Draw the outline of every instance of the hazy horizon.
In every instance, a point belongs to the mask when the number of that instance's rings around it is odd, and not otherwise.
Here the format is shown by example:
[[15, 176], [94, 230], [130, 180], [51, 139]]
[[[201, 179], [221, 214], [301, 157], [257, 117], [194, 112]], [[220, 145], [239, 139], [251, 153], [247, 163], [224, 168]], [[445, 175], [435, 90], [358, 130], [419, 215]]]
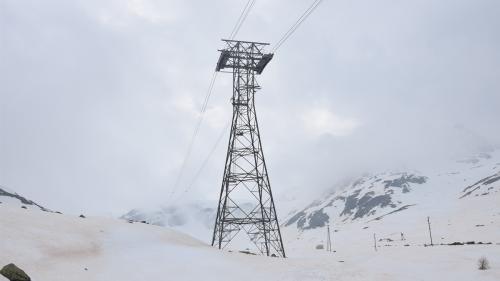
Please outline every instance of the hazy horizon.
[[[5, 186], [47, 207], [65, 212], [118, 215], [132, 208], [166, 203], [181, 167], [222, 45], [220, 39], [228, 36], [246, 1], [157, 1], [153, 0], [103, 1], [23, 1], [7, 0], [0, 3], [0, 185]], [[383, 1], [325, 1], [279, 50], [258, 80], [262, 88], [257, 94], [256, 105], [273, 194], [281, 196], [288, 191], [303, 194], [318, 193], [348, 178], [365, 173], [399, 169], [417, 169], [463, 158], [500, 145], [500, 134], [497, 123], [500, 118], [500, 38], [498, 34], [500, 2], [496, 1]], [[192, 183], [188, 199], [213, 199], [218, 197], [227, 145], [228, 131], [196, 182], [192, 179], [231, 117], [231, 74], [219, 73], [202, 126], [179, 186], [179, 193]], [[258, 0], [235, 39], [272, 43], [269, 50], [310, 3], [302, 1], [282, 1]]]

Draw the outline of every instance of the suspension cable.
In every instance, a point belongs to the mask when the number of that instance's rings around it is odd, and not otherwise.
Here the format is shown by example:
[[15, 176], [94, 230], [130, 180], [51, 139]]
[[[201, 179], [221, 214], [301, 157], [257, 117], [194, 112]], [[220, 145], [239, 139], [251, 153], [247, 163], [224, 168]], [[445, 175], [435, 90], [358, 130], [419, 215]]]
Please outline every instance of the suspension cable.
[[188, 148], [182, 163], [180, 171], [177, 176], [171, 194], [175, 193], [182, 177], [187, 164], [189, 158], [192, 152], [193, 147], [204, 117], [207, 108], [208, 102], [212, 93], [218, 72], [214, 72], [212, 78], [210, 82], [209, 87], [200, 111], [195, 129], [188, 145]]
[[[199, 132], [208, 104], [210, 98], [212, 93], [218, 72], [214, 71], [213, 75], [208, 88], [204, 101], [202, 105], [196, 126], [192, 136], [189, 142], [188, 148], [182, 162], [180, 170], [176, 178], [174, 185], [170, 194], [171, 199], [176, 192], [187, 165], [190, 156], [197, 136]], [[254, 5], [256, 0], [248, 0], [237, 21], [230, 34], [230, 39], [234, 39], [237, 34], [245, 21], [250, 11]], [[203, 168], [205, 164], [202, 164], [202, 168], [198, 172], [199, 174]], [[217, 145], [220, 140], [218, 140], [216, 144]]]
[[224, 136], [226, 135], [227, 131], [231, 124], [231, 122], [228, 122], [224, 127], [220, 133], [217, 139], [209, 153], [207, 155], [199, 168], [192, 179], [189, 184], [184, 191], [183, 194], [180, 194], [177, 199], [181, 197], [191, 189], [203, 171], [206, 166], [218, 147]]
[[281, 46], [297, 29], [308, 17], [319, 5], [322, 1], [323, 0], [315, 0], [305, 11], [297, 20], [280, 39], [275, 45], [271, 52], [274, 53], [278, 50]]
[[247, 17], [250, 11], [255, 3], [255, 0], [248, 0], [237, 21], [229, 37], [231, 40], [236, 36]]

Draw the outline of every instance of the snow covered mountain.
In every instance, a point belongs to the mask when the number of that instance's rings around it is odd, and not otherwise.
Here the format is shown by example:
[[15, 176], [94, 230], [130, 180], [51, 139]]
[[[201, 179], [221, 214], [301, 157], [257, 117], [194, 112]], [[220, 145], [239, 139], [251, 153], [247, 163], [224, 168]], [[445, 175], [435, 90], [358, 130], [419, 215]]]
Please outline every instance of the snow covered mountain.
[[17, 206], [25, 208], [32, 208], [44, 211], [50, 212], [52, 211], [40, 205], [33, 201], [28, 199], [3, 186], [0, 186], [0, 204], [7, 204], [13, 206]]
[[285, 226], [290, 226], [296, 224], [299, 229], [304, 230], [327, 226], [331, 216], [343, 223], [366, 218], [370, 218], [376, 220], [380, 219], [384, 216], [404, 210], [416, 204], [405, 199], [405, 194], [410, 192], [427, 181], [427, 177], [414, 174], [402, 173], [386, 173], [377, 175], [364, 177], [350, 184], [341, 191], [334, 192], [322, 200], [315, 201], [303, 210], [295, 214], [285, 222]]
[[291, 248], [305, 248], [312, 249], [321, 244], [325, 244], [327, 224], [335, 231], [336, 239], [349, 243], [355, 243], [346, 234], [355, 231], [365, 232], [367, 242], [370, 235], [377, 235], [380, 241], [398, 241], [403, 240], [407, 243], [422, 244], [430, 243], [427, 227], [427, 216], [433, 222], [438, 243], [445, 243], [469, 241], [479, 241], [493, 243], [500, 243], [500, 158], [500, 151], [495, 151], [488, 153], [483, 153], [471, 158], [451, 163], [444, 169], [430, 169], [424, 172], [396, 172], [367, 175], [329, 193], [292, 214], [283, 221], [284, 231], [287, 236], [296, 238], [291, 240]]
[[[315, 249], [318, 244], [324, 244], [326, 226], [330, 225], [337, 235], [336, 239], [340, 239], [343, 233], [360, 230], [366, 233], [378, 232], [380, 239], [397, 240], [402, 233], [412, 239], [413, 243], [426, 244], [428, 239], [426, 219], [428, 215], [435, 223], [444, 226], [435, 230], [440, 242], [449, 242], [471, 240], [500, 243], [500, 237], [491, 237], [490, 233], [500, 230], [500, 157], [500, 150], [487, 153], [482, 153], [470, 158], [448, 163], [444, 168], [435, 168], [422, 171], [400, 171], [366, 175], [330, 192], [313, 202], [305, 202], [300, 198], [294, 198], [285, 203], [289, 210], [293, 207], [296, 211], [288, 212], [277, 202], [286, 247], [299, 253], [305, 250]], [[171, 205], [152, 210], [134, 209], [121, 217], [127, 220], [145, 222], [156, 225], [169, 227], [188, 234], [203, 241], [208, 241], [212, 235], [216, 203], [211, 201], [199, 201], [186, 204]], [[475, 227], [481, 224], [485, 227]]]

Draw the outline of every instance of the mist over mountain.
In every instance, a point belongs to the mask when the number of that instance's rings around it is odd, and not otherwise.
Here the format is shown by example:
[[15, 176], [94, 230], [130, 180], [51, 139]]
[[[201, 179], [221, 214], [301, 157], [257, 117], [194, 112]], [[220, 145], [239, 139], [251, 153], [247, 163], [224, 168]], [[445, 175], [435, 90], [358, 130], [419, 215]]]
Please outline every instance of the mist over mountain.
[[[227, 132], [198, 177], [197, 172], [231, 117], [231, 76], [222, 74], [217, 78], [199, 133], [178, 186], [174, 187], [199, 116], [222, 42], [241, 9], [239, 1], [128, 1], [124, 4], [111, 1], [9, 1], [2, 1], [0, 23], [2, 34], [0, 76], [0, 183], [55, 209], [77, 214], [82, 212], [118, 216], [135, 207], [164, 204], [176, 187], [182, 192], [190, 185], [189, 200], [217, 200], [227, 145]], [[274, 57], [258, 80], [260, 87], [256, 100], [263, 145], [274, 193], [278, 196], [291, 190], [304, 189], [302, 196], [313, 197], [347, 178], [358, 178], [365, 172], [376, 174], [387, 171], [414, 169], [467, 156], [500, 145], [500, 132], [493, 127], [498, 122], [500, 43], [497, 33], [499, 4], [494, 1], [426, 1], [397, 3], [385, 0], [381, 2], [325, 2]], [[304, 1], [264, 1], [257, 4], [238, 35], [240, 39], [274, 43], [304, 9]], [[218, 16], [223, 11], [234, 16]]]
[[[414, 236], [414, 243], [427, 243], [424, 229], [426, 217], [430, 216], [441, 228], [437, 233], [441, 234], [439, 242], [451, 243], [453, 239], [461, 240], [484, 240], [488, 242], [495, 237], [491, 236], [500, 225], [500, 154], [500, 149], [471, 155], [423, 171], [413, 170], [385, 172], [373, 174], [366, 174], [353, 180], [347, 180], [313, 199], [299, 196], [300, 191], [289, 190], [288, 198], [278, 201], [277, 208], [284, 235], [285, 244], [294, 251], [303, 251], [314, 250], [315, 246], [325, 243], [325, 236], [327, 225], [331, 227], [340, 243], [351, 231], [359, 231], [369, 234], [375, 231], [387, 239], [398, 240], [398, 234], [405, 233], [408, 238]], [[203, 241], [210, 241], [212, 233], [217, 204], [213, 202], [194, 202], [179, 206], [173, 205], [154, 210], [133, 210], [121, 217], [128, 220], [141, 221], [161, 226], [171, 227], [177, 230], [194, 236]], [[419, 231], [416, 237], [411, 234]]]

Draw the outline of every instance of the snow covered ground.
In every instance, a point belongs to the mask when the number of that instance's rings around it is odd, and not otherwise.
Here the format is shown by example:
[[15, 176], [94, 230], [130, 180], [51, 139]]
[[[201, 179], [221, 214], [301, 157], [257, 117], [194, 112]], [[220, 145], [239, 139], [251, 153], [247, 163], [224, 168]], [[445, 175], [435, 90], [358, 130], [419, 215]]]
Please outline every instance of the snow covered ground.
[[[388, 247], [381, 246], [376, 252], [371, 246], [370, 233], [357, 229], [352, 223], [352, 230], [346, 229], [334, 235], [334, 248], [337, 253], [328, 253], [324, 251], [296, 249], [290, 243], [289, 252], [290, 258], [285, 259], [271, 258], [217, 250], [189, 236], [166, 228], [150, 225], [96, 217], [82, 218], [30, 209], [25, 209], [8, 203], [0, 205], [0, 266], [13, 262], [22, 268], [36, 281], [121, 280], [280, 280], [500, 280], [500, 245], [446, 246], [426, 247], [415, 245], [408, 247], [398, 244]], [[479, 272], [476, 263], [481, 256], [487, 257], [491, 264], [491, 269]]]

